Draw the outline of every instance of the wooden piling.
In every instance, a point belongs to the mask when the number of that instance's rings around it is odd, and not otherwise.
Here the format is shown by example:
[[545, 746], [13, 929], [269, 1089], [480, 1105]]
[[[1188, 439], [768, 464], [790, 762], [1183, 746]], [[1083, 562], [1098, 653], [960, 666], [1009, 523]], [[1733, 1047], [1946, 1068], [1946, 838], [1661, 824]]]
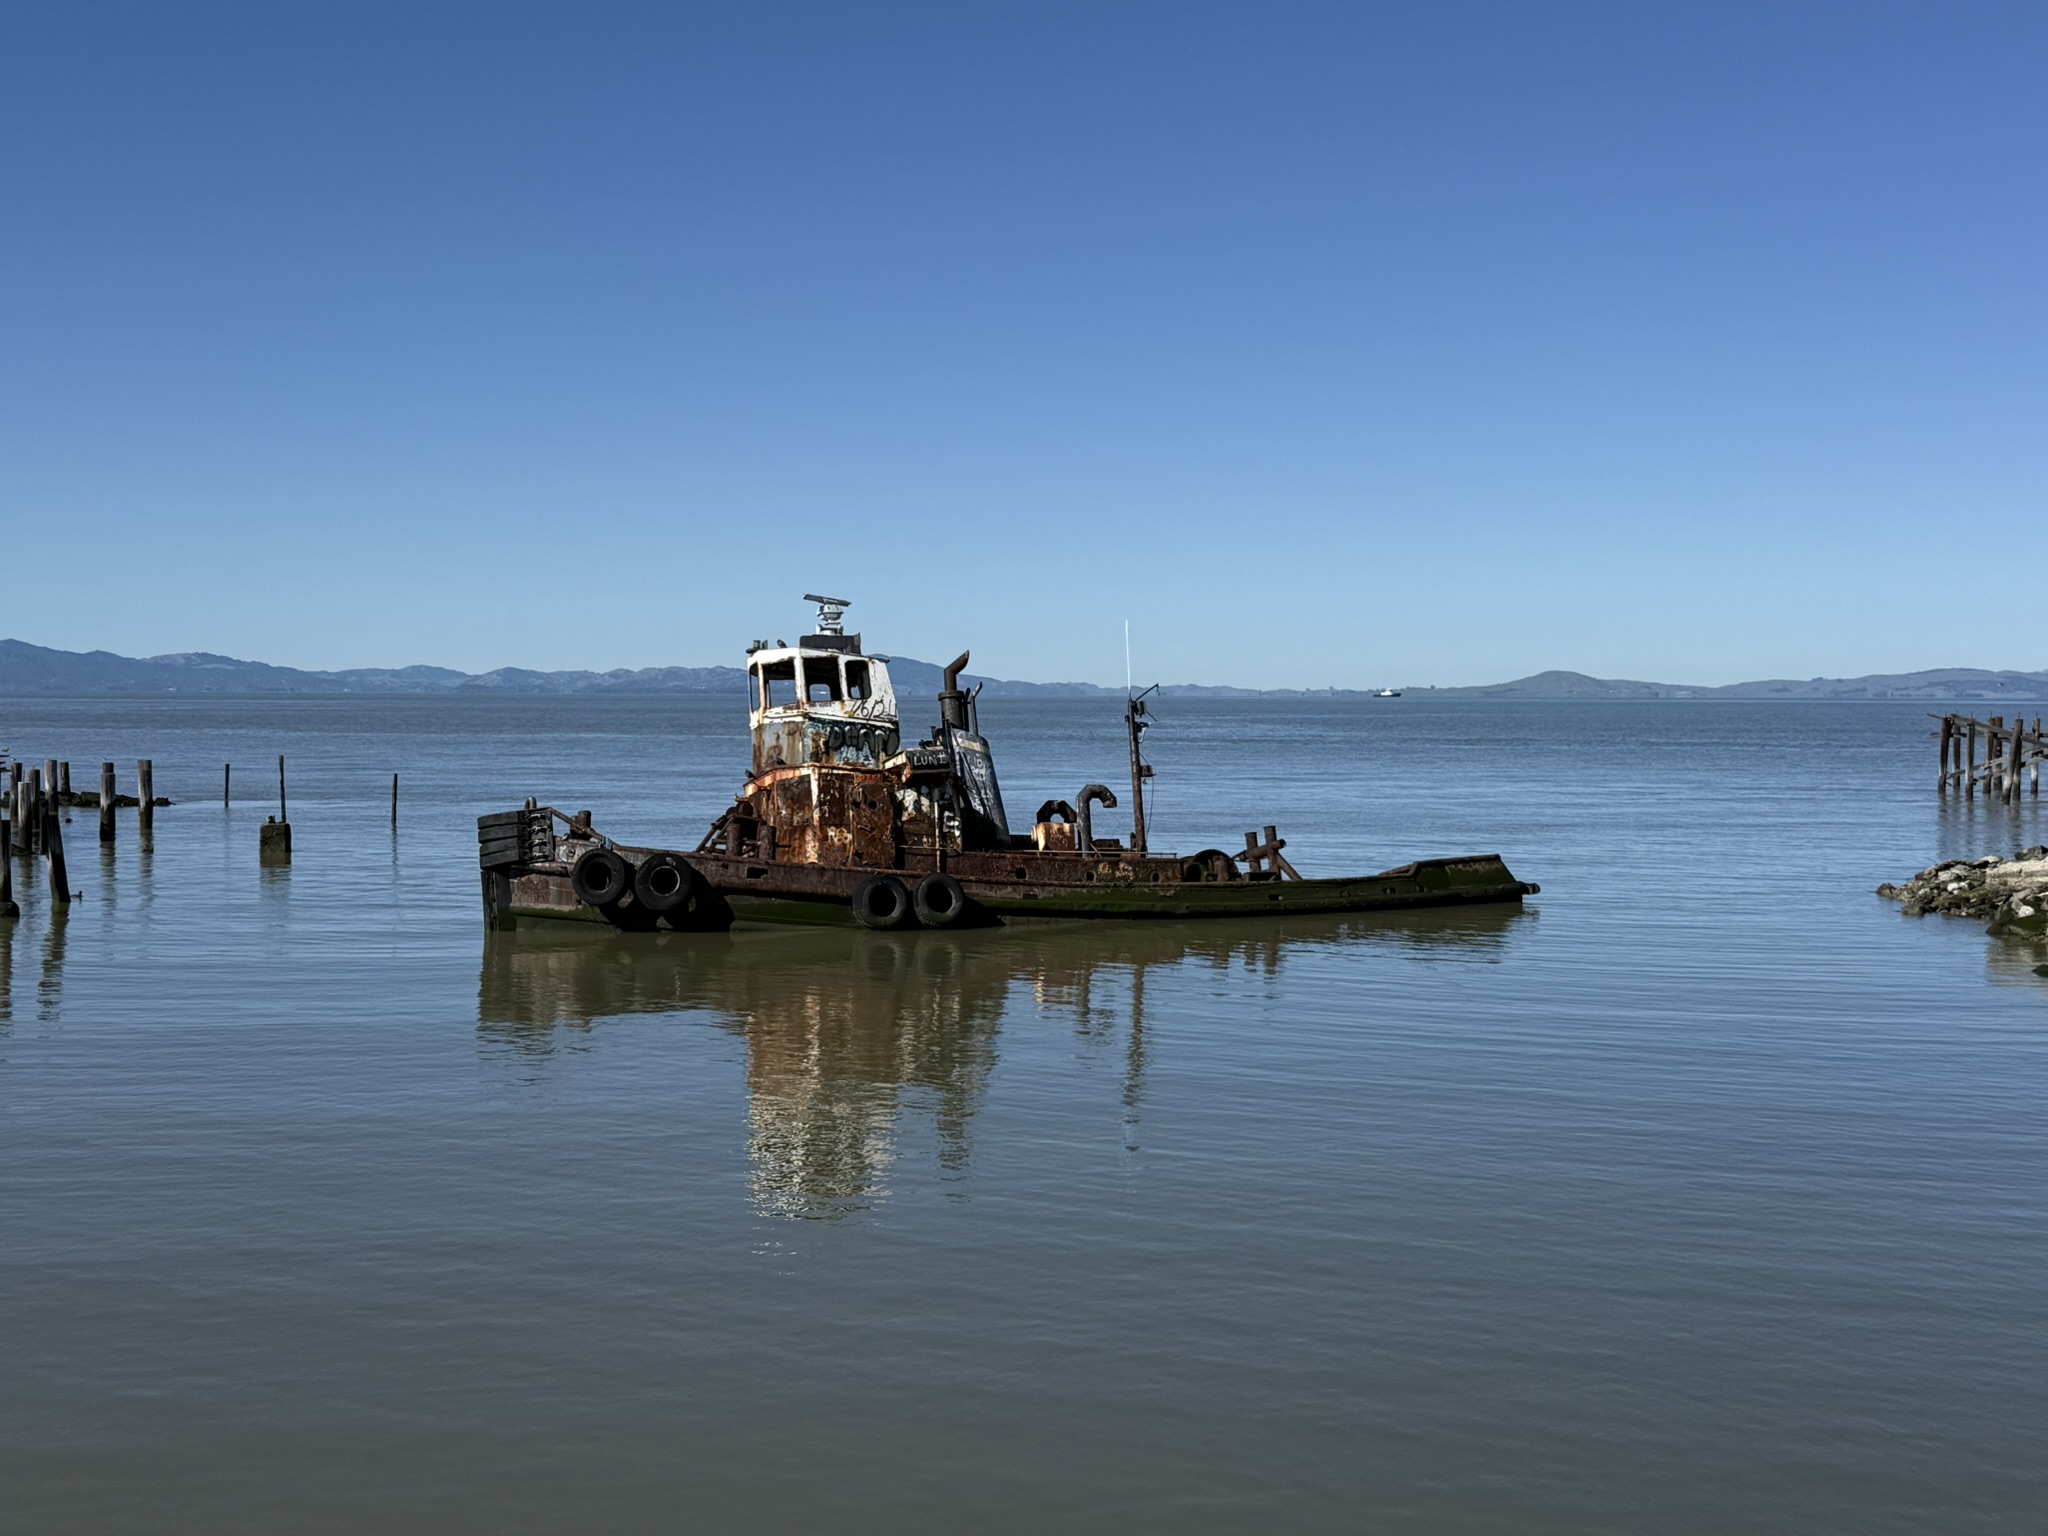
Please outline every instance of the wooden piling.
[[231, 764], [225, 764], [224, 768], [223, 789], [223, 805], [226, 809], [231, 803]]
[[278, 817], [268, 819], [259, 830], [259, 858], [262, 863], [290, 863], [292, 853], [291, 836], [286, 795], [285, 760], [281, 754], [278, 760], [280, 811]]
[[48, 863], [49, 883], [53, 901], [60, 907], [69, 905], [71, 898], [61, 830], [61, 819], [54, 801], [49, 804], [44, 817], [44, 851]]
[[392, 777], [391, 796], [391, 825], [396, 828], [398, 817], [399, 775], [395, 772]]
[[289, 863], [291, 859], [291, 830], [290, 825], [270, 817], [259, 829], [259, 861], [265, 863]]
[[13, 824], [11, 818], [0, 817], [0, 920], [15, 919], [21, 915], [13, 895], [11, 845]]
[[116, 841], [115, 803], [116, 799], [115, 770], [113, 762], [103, 762], [101, 770], [99, 812], [99, 840], [104, 844], [110, 844]]
[[[53, 806], [60, 803], [61, 790], [58, 760], [48, 758], [45, 762], [42, 784], [42, 801], [47, 806]], [[64, 777], [68, 779], [68, 772]]]
[[138, 765], [139, 829], [146, 834], [153, 830], [154, 792], [153, 787], [153, 760], [141, 759]]
[[45, 849], [43, 780], [40, 770], [31, 770], [26, 788], [24, 825], [28, 831], [27, 845], [30, 854], [41, 854]]
[[[1959, 714], [1945, 714], [1942, 719], [1941, 744], [1942, 764], [1937, 783], [1944, 790], [1953, 783], [1966, 797], [1974, 797], [1980, 782], [1987, 799], [1994, 795], [2009, 805], [2026, 793], [2038, 795], [2042, 767], [2048, 763], [2048, 735], [2039, 716], [2030, 723], [2025, 717], [1992, 716], [1985, 720]], [[1980, 734], [1986, 746], [1985, 756], [1980, 771], [1976, 749]]]

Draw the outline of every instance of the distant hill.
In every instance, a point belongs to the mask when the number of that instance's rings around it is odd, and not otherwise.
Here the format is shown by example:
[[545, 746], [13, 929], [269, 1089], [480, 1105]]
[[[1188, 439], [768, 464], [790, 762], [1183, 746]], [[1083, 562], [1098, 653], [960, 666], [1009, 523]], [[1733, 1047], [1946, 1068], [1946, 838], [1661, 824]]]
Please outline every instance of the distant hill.
[[[69, 652], [0, 639], [0, 693], [471, 694], [740, 694], [745, 671], [735, 666], [685, 667], [545, 672], [511, 667], [475, 675], [433, 666], [309, 671], [199, 652], [130, 659], [105, 651]], [[1769, 680], [1710, 687], [1594, 678], [1582, 673], [1552, 670], [1497, 685], [1406, 689], [1405, 693], [1423, 697], [1547, 700], [1612, 699], [1741, 699], [1987, 701], [2048, 701], [2048, 673], [1951, 668], [1849, 679]], [[992, 697], [1088, 697], [1117, 694], [1119, 690], [1085, 682], [1036, 682], [988, 678], [969, 673], [965, 680]], [[1179, 683], [1161, 692], [1183, 698], [1364, 697], [1363, 690], [1266, 690]], [[891, 671], [900, 694], [932, 696], [940, 687], [942, 668], [914, 658], [891, 657]]]
[[[205, 653], [180, 653], [133, 659], [104, 651], [70, 652], [0, 639], [0, 693], [192, 692], [250, 694], [598, 694], [741, 693], [746, 673], [736, 666], [680, 667], [550, 672], [508, 667], [477, 675], [431, 666], [311, 671]], [[988, 695], [1080, 696], [1114, 692], [1088, 683], [1034, 683], [985, 678], [968, 673], [967, 684], [983, 684]], [[942, 681], [942, 667], [910, 658], [891, 658], [892, 675], [901, 692], [936, 694]]]
[[1422, 688], [1406, 690], [1421, 696], [1547, 699], [1693, 699], [1920, 700], [1940, 702], [1983, 700], [2048, 700], [2048, 672], [1996, 671], [1966, 668], [1943, 668], [1904, 674], [1879, 674], [1850, 679], [1768, 680], [1709, 686], [1599, 679], [1570, 671], [1548, 671], [1502, 684], [1452, 688]]

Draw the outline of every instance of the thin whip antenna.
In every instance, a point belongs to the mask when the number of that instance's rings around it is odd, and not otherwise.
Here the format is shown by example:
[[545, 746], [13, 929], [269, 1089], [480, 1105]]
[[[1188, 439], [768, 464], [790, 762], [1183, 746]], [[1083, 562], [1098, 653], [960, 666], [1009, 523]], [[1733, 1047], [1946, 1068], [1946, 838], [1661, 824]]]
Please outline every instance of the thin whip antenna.
[[1127, 687], [1127, 697], [1132, 692], [1133, 683], [1130, 638], [1130, 622], [1127, 618], [1124, 622], [1124, 633], [1126, 657]]

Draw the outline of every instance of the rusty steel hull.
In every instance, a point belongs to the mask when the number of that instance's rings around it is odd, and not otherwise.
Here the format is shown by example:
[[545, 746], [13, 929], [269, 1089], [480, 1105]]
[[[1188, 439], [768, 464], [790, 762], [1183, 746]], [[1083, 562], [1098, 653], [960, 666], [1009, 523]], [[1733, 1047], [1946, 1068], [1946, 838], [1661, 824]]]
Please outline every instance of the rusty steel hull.
[[[1368, 876], [1290, 880], [1183, 878], [1196, 860], [1013, 851], [948, 855], [943, 866], [970, 898], [969, 921], [1004, 921], [1022, 918], [1093, 918], [1143, 920], [1362, 912], [1486, 903], [1517, 903], [1538, 888], [1516, 879], [1497, 855], [1428, 859]], [[721, 898], [723, 910], [710, 925], [732, 922], [851, 923], [854, 891], [876, 874], [893, 875], [909, 886], [940, 867], [937, 859], [909, 860], [897, 867], [744, 860], [700, 850], [682, 854]], [[484, 902], [491, 927], [508, 928], [538, 923], [575, 922], [636, 926], [630, 899], [619, 909], [600, 911], [578, 901], [567, 862], [484, 871]], [[635, 862], [665, 850], [619, 847], [618, 852]], [[650, 916], [636, 925], [657, 926]]]

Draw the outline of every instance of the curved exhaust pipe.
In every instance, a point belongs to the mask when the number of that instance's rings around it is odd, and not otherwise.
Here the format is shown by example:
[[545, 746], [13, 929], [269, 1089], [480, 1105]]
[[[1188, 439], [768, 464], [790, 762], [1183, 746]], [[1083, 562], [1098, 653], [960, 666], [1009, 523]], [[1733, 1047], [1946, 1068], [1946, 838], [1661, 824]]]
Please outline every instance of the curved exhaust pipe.
[[964, 693], [959, 689], [959, 676], [968, 664], [971, 652], [964, 651], [943, 669], [943, 687], [938, 696], [943, 724], [951, 728], [965, 730], [967, 726], [967, 713]]
[[1118, 804], [1117, 797], [1108, 787], [1100, 784], [1090, 784], [1083, 787], [1077, 798], [1077, 843], [1082, 852], [1094, 851], [1094, 842], [1092, 831], [1092, 805], [1097, 802], [1108, 808], [1115, 809]]

